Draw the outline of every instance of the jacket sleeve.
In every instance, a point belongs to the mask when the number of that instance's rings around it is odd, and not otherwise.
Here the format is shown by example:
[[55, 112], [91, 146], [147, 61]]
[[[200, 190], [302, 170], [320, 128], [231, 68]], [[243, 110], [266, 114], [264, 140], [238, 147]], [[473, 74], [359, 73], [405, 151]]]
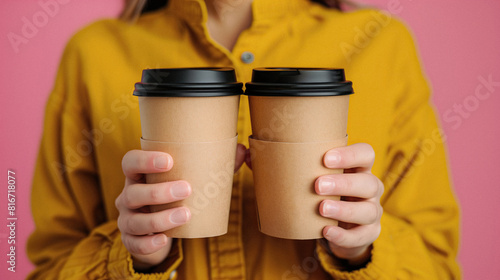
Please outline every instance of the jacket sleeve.
[[410, 34], [401, 23], [394, 23], [400, 27], [396, 51], [392, 53], [394, 81], [399, 81], [395, 87], [397, 92], [393, 116], [389, 127], [386, 154], [376, 156], [383, 160], [384, 171], [380, 178], [384, 182], [385, 190], [381, 200], [384, 211], [381, 221], [382, 230], [379, 237], [373, 244], [371, 261], [363, 268], [351, 271], [339, 260], [330, 254], [328, 250], [318, 242], [317, 253], [324, 269], [336, 279], [425, 279], [429, 280], [460, 279], [460, 270], [456, 260], [459, 240], [459, 209], [451, 187], [447, 166], [445, 146], [446, 137], [439, 127], [430, 99], [429, 89], [419, 64], [416, 50]]
[[[86, 97], [85, 74], [84, 60], [78, 43], [72, 39], [64, 52], [57, 76], [54, 89], [49, 98], [46, 108], [43, 133], [33, 181], [31, 204], [35, 228], [28, 241], [27, 248], [28, 257], [37, 266], [27, 279], [168, 279], [183, 259], [179, 242], [175, 242], [169, 257], [160, 267], [163, 273], [142, 274], [134, 272], [130, 255], [122, 243], [120, 233], [114, 220], [109, 220], [104, 210], [97, 170], [95, 163], [92, 143], [84, 135], [83, 131], [91, 131], [90, 118]], [[123, 183], [124, 178], [116, 178]]]

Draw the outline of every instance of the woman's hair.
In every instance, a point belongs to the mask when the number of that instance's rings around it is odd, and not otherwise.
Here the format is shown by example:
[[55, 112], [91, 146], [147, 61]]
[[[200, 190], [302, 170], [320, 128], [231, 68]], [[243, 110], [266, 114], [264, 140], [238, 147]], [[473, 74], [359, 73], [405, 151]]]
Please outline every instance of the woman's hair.
[[[167, 5], [169, 0], [125, 0], [125, 6], [119, 18], [125, 21], [131, 22], [137, 19], [141, 14], [157, 10]], [[327, 7], [338, 9], [341, 9], [340, 3], [344, 3], [351, 6], [352, 2], [347, 0], [309, 0], [315, 2]], [[267, 0], [272, 1], [274, 0]]]

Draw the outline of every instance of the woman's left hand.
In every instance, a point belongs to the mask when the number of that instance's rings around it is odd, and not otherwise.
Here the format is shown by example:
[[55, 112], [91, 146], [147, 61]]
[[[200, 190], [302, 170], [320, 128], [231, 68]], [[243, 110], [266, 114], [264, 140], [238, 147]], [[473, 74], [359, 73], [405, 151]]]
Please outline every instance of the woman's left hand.
[[344, 174], [325, 175], [318, 178], [315, 183], [315, 190], [320, 195], [327, 195], [342, 196], [341, 202], [326, 199], [319, 205], [319, 211], [322, 216], [339, 221], [339, 226], [326, 226], [323, 230], [323, 235], [328, 242], [329, 248], [336, 257], [348, 260], [351, 266], [362, 266], [368, 261], [371, 255], [371, 244], [378, 238], [381, 228], [380, 221], [383, 211], [380, 200], [384, 190], [384, 185], [371, 171], [375, 156], [374, 149], [368, 144], [361, 143], [334, 149], [327, 152], [324, 157], [324, 164], [327, 168], [338, 169], [344, 169]]

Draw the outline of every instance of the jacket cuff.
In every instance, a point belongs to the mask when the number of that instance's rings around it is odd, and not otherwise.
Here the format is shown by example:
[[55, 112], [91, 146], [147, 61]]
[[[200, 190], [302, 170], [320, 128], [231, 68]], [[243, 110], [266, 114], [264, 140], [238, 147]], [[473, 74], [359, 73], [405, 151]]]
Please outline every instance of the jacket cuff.
[[349, 267], [345, 261], [338, 258], [331, 254], [327, 246], [322, 245], [320, 241], [317, 242], [316, 251], [318, 258], [324, 270], [335, 279], [357, 280], [364, 279], [391, 279], [391, 275], [387, 274], [396, 271], [397, 257], [397, 252], [388, 227], [384, 226], [386, 219], [383, 217], [381, 221], [382, 229], [378, 239], [373, 244], [371, 252], [371, 260], [362, 268], [348, 272]]
[[113, 243], [110, 249], [109, 255], [108, 272], [111, 279], [117, 279], [158, 280], [173, 280], [177, 279], [177, 275], [176, 271], [183, 259], [182, 240], [178, 239], [175, 239], [172, 245], [171, 251], [165, 260], [154, 268], [150, 274], [136, 272], [133, 267], [133, 261], [130, 254], [123, 244], [119, 230], [115, 229], [117, 233], [112, 236]]

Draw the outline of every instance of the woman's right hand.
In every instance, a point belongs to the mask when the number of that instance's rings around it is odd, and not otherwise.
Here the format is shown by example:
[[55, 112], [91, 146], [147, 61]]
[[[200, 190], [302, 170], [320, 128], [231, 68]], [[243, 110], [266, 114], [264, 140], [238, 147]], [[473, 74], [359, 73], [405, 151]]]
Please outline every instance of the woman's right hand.
[[145, 174], [167, 172], [173, 167], [173, 159], [168, 153], [137, 150], [131, 150], [123, 157], [122, 168], [126, 178], [125, 185], [122, 192], [114, 202], [120, 214], [117, 221], [123, 243], [132, 256], [135, 271], [146, 271], [163, 262], [169, 254], [172, 244], [172, 238], [167, 237], [163, 232], [184, 224], [190, 219], [191, 214], [188, 208], [184, 207], [174, 208], [153, 213], [149, 212], [149, 205], [156, 205], [169, 203], [187, 198], [192, 192], [190, 185], [185, 181], [176, 181], [152, 184], [145, 184]]

